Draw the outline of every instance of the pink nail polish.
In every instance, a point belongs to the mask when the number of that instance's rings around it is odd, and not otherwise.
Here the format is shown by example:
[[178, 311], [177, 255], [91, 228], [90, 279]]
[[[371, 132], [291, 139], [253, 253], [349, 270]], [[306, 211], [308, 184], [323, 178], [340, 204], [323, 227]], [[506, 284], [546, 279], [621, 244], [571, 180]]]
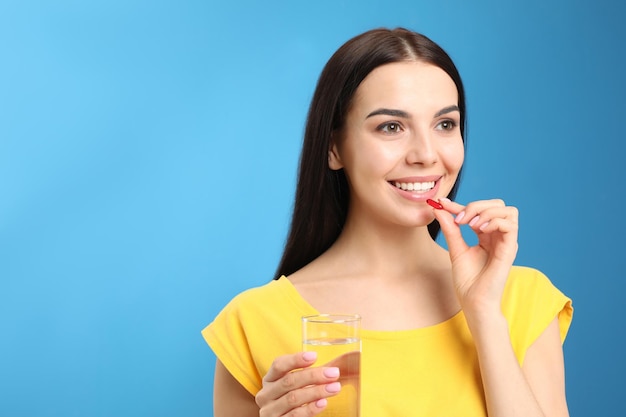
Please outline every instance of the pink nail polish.
[[339, 368], [335, 367], [330, 367], [332, 368], [328, 368], [324, 369], [323, 374], [328, 378], [335, 378], [339, 377], [340, 373], [340, 372]]
[[316, 407], [319, 408], [323, 408], [327, 406], [327, 399], [323, 398], [315, 402]]
[[431, 199], [427, 199], [426, 202], [432, 207], [439, 210], [443, 209], [443, 205], [436, 201]]
[[325, 386], [325, 388], [327, 392], [332, 393], [336, 393], [340, 391], [341, 389], [341, 384], [338, 382], [334, 382]]
[[317, 353], [313, 351], [307, 351], [309, 352], [304, 352], [302, 356], [305, 361], [310, 362], [315, 361], [317, 358]]

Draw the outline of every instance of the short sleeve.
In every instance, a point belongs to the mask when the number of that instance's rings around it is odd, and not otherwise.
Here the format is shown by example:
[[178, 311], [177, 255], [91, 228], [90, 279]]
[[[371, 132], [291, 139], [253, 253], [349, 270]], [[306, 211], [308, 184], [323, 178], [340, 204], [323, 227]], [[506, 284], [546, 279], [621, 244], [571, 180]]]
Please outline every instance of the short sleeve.
[[246, 293], [242, 293], [233, 299], [218, 315], [211, 324], [202, 330], [203, 337], [220, 361], [240, 384], [247, 390], [254, 395], [260, 390], [262, 383], [262, 378], [259, 374], [253, 358], [246, 330], [244, 326], [245, 320], [241, 317], [244, 310]]
[[268, 371], [275, 358], [282, 355], [294, 353], [302, 350], [301, 343], [301, 316], [311, 314], [302, 300], [298, 302], [297, 293], [286, 278], [275, 280], [263, 286], [247, 290], [236, 296], [217, 316], [211, 324], [202, 330], [202, 335], [220, 361], [240, 384], [254, 396], [262, 387], [262, 378]]
[[572, 321], [573, 315], [572, 301], [557, 288], [552, 283], [543, 273], [533, 268], [521, 267], [513, 267], [507, 283], [502, 302], [502, 310], [508, 322], [514, 351], [521, 365], [528, 349], [546, 329], [554, 319], [558, 318], [562, 344], [564, 342]]

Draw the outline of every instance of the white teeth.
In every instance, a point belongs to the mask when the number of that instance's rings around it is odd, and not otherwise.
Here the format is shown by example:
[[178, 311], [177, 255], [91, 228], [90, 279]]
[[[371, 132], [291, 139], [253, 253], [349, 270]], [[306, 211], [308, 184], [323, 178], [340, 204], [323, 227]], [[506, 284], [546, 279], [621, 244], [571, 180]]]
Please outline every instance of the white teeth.
[[435, 181], [429, 182], [414, 182], [416, 183], [393, 182], [396, 187], [406, 191], [417, 191], [421, 192], [431, 190], [435, 185]]

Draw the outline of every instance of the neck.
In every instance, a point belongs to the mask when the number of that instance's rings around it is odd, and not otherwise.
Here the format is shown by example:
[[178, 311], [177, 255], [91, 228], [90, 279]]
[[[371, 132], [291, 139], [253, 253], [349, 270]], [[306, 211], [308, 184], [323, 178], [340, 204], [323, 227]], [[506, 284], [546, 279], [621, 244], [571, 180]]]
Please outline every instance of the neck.
[[430, 236], [426, 226], [411, 227], [389, 224], [374, 224], [349, 216], [342, 232], [338, 239], [330, 249], [328, 255], [337, 255], [337, 260], [343, 269], [349, 269], [348, 273], [361, 274], [365, 273], [369, 275], [374, 274], [387, 277], [411, 277], [440, 267], [443, 255], [447, 258], [445, 250], [438, 245]]

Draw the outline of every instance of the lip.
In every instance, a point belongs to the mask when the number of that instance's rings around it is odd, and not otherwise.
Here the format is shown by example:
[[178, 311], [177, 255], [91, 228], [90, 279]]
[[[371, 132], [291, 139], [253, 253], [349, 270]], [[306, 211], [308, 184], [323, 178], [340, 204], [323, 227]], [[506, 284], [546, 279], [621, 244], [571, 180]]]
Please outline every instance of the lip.
[[442, 175], [431, 175], [427, 176], [412, 176], [408, 177], [394, 178], [387, 181], [391, 183], [396, 182], [407, 182], [405, 183], [414, 182], [435, 182], [439, 181], [442, 177]]
[[[431, 176], [407, 177], [390, 179], [388, 183], [400, 196], [408, 200], [416, 202], [424, 202], [428, 199], [433, 199], [436, 197], [442, 177], [441, 175], [433, 175]], [[425, 192], [406, 191], [396, 187], [393, 183], [398, 182], [404, 182], [408, 183], [419, 182], [433, 182], [434, 180], [435, 184], [433, 188]]]

